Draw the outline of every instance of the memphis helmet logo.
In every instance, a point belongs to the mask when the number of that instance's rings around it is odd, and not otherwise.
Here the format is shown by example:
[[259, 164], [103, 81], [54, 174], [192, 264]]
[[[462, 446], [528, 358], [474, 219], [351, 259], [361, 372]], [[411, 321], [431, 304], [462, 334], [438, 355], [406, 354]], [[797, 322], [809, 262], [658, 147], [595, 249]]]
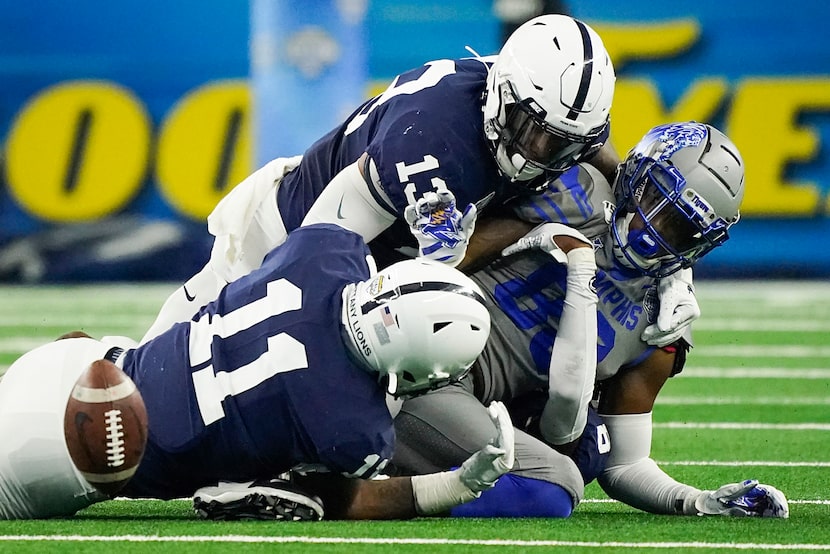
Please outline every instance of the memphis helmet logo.
[[704, 232], [716, 231], [727, 227], [726, 222], [716, 214], [714, 208], [700, 195], [692, 187], [687, 187], [683, 193], [683, 198], [684, 202], [688, 207], [699, 219], [702, 223], [701, 227]]
[[[635, 150], [657, 161], [668, 159], [676, 152], [684, 148], [698, 146], [705, 140], [708, 132], [705, 125], [695, 122], [678, 124], [674, 123], [655, 127], [640, 141]], [[660, 148], [659, 152], [646, 152], [648, 146]]]

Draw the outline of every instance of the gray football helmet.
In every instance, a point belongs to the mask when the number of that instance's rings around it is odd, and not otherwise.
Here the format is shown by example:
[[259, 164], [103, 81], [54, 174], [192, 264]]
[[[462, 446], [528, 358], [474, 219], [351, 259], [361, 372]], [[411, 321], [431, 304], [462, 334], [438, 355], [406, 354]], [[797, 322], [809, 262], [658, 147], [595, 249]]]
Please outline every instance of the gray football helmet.
[[735, 144], [722, 133], [710, 125], [692, 121], [656, 126], [627, 155], [616, 177], [614, 187], [617, 204], [612, 223], [615, 256], [623, 266], [649, 276], [662, 277], [692, 265], [704, 255], [727, 240], [729, 228], [739, 220], [739, 210], [744, 192], [744, 162]]

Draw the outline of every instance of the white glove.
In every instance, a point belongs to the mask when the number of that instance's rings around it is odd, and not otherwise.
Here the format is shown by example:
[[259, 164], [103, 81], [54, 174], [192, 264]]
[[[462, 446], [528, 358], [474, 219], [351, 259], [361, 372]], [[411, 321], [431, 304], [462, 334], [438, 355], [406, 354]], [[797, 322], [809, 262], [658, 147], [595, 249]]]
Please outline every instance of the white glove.
[[477, 211], [474, 204], [468, 204], [463, 213], [457, 211], [455, 198], [451, 191], [428, 192], [413, 205], [408, 205], [404, 212], [404, 217], [419, 245], [419, 253], [423, 257], [442, 262], [453, 267], [459, 264], [465, 255], [469, 240], [474, 231]]
[[493, 487], [498, 478], [509, 471], [514, 463], [514, 428], [506, 407], [501, 402], [495, 401], [487, 407], [490, 417], [497, 429], [497, 435], [490, 443], [467, 459], [459, 469], [461, 482], [473, 492], [478, 493]]
[[784, 494], [776, 488], [769, 485], [759, 484], [757, 480], [746, 480], [742, 482], [724, 485], [716, 491], [702, 491], [695, 501], [695, 507], [700, 515], [719, 515], [745, 517], [789, 518], [788, 502]]
[[560, 263], [566, 264], [568, 262], [567, 255], [557, 246], [553, 240], [554, 237], [563, 235], [575, 238], [583, 242], [587, 245], [592, 246], [592, 242], [580, 232], [575, 229], [559, 223], [546, 223], [537, 227], [513, 244], [509, 246], [502, 251], [502, 256], [507, 256], [522, 251], [536, 248], [547, 252], [556, 260]]
[[658, 285], [659, 312], [655, 323], [646, 327], [641, 336], [642, 340], [653, 346], [662, 347], [673, 343], [681, 337], [688, 326], [700, 316], [700, 308], [696, 299], [692, 282], [692, 268], [686, 268], [659, 280]]

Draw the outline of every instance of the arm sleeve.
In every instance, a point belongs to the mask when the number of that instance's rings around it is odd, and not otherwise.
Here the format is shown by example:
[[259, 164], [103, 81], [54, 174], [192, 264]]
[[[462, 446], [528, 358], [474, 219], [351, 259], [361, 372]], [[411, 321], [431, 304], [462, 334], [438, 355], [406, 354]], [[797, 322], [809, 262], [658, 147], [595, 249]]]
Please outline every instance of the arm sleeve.
[[697, 513], [694, 504], [696, 498], [701, 494], [700, 490], [675, 480], [661, 470], [650, 457], [652, 430], [652, 413], [612, 415], [601, 415], [606, 426], [611, 440], [611, 451], [606, 468], [597, 481], [610, 497], [647, 512], [670, 515], [691, 515]]
[[384, 199], [380, 188], [370, 186], [361, 173], [357, 161], [346, 167], [334, 177], [315, 201], [303, 220], [302, 226], [318, 223], [333, 223], [360, 234], [366, 242], [370, 241], [392, 224], [397, 218], [383, 207]]
[[540, 430], [544, 439], [553, 444], [566, 444], [581, 436], [587, 417], [588, 405], [592, 396], [597, 364], [597, 296], [593, 287], [596, 265], [592, 248], [578, 248], [568, 252], [568, 267], [567, 286], [560, 323], [552, 350], [549, 371], [549, 397], [543, 410], [540, 422]]

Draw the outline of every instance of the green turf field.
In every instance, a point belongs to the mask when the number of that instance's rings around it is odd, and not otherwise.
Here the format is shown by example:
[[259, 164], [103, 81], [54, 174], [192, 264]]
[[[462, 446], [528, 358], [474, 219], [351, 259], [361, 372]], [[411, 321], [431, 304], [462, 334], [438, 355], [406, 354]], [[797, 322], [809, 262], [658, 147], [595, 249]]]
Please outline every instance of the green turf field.
[[[569, 520], [472, 520], [426, 519], [403, 522], [238, 523], [199, 521], [185, 501], [163, 502], [117, 500], [93, 506], [72, 519], [0, 523], [0, 552], [72, 551], [85, 552], [230, 551], [428, 553], [486, 552], [500, 549], [512, 552], [675, 552], [718, 552], [764, 550], [810, 551], [830, 550], [830, 283], [785, 283], [767, 284], [699, 282], [698, 294], [704, 315], [696, 326], [696, 346], [682, 375], [669, 381], [656, 406], [653, 457], [674, 478], [705, 489], [753, 477], [781, 488], [790, 500], [790, 520], [777, 520], [652, 516], [608, 500], [595, 484], [588, 487], [585, 501]], [[172, 286], [120, 285], [99, 287], [0, 287], [0, 372], [20, 354], [67, 331], [80, 328], [95, 336], [106, 334], [139, 337]]]

